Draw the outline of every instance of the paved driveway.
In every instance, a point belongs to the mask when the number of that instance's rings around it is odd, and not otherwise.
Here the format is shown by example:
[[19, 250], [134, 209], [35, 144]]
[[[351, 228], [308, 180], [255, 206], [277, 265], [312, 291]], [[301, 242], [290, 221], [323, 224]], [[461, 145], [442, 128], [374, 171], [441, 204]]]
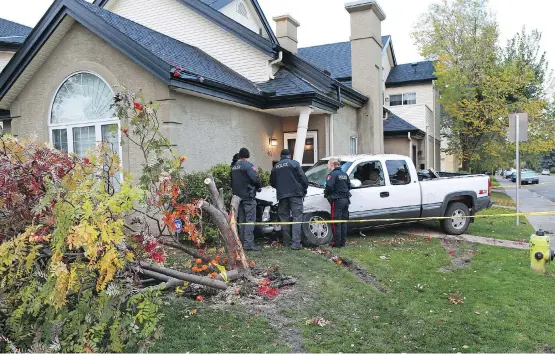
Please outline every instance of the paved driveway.
[[[532, 212], [536, 212], [555, 211], [555, 183], [543, 185], [523, 186], [520, 190], [520, 211], [525, 213]], [[529, 221], [536, 230], [541, 229], [550, 233], [552, 244], [555, 245], [555, 215], [550, 215], [546, 216], [531, 216], [527, 217]], [[497, 178], [503, 187], [514, 187], [504, 189], [505, 193], [512, 197], [516, 202], [516, 184], [504, 179]], [[555, 176], [540, 176], [540, 183], [551, 182], [555, 182]]]

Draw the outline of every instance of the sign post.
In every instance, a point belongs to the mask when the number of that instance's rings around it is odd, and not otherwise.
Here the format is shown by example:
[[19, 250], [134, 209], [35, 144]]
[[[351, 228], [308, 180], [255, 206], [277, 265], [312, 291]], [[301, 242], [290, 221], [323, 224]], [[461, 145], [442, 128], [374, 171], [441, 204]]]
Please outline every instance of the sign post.
[[[519, 143], [523, 140], [523, 142], [528, 140], [528, 113], [517, 113], [509, 115], [509, 125], [508, 140], [516, 142], [516, 184], [517, 182], [516, 191], [516, 213], [519, 214], [520, 212], [520, 198], [521, 176], [520, 149]], [[519, 226], [520, 224], [520, 219], [517, 214], [516, 221], [516, 225]]]

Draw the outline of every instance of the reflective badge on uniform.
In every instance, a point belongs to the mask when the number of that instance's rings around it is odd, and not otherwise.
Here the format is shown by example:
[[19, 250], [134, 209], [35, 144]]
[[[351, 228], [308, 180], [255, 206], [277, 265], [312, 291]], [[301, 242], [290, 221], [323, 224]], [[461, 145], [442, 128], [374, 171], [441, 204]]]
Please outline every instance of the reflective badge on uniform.
[[331, 179], [331, 175], [328, 175], [327, 178], [327, 180], [330, 180]]

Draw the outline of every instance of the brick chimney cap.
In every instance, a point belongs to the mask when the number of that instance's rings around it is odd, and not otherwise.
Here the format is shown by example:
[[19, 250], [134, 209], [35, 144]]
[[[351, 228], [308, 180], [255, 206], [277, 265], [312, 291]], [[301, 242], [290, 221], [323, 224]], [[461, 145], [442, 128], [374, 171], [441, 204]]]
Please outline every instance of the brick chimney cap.
[[273, 17], [273, 19], [276, 23], [277, 22], [285, 20], [291, 22], [295, 27], [299, 27], [300, 25], [300, 23], [289, 14], [284, 14], [286, 15], [282, 15]]
[[350, 2], [345, 4], [345, 9], [350, 13], [369, 10], [372, 10], [381, 21], [385, 20], [386, 16], [385, 14], [379, 5], [376, 0], [357, 0], [359, 1]]

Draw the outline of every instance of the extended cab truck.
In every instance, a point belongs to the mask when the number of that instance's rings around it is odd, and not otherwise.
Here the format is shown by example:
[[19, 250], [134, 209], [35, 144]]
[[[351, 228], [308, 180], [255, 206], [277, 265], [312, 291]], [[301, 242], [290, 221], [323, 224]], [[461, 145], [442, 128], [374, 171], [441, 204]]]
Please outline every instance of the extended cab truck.
[[[441, 227], [447, 234], [458, 235], [466, 231], [473, 220], [466, 217], [491, 206], [491, 179], [484, 175], [466, 175], [451, 177], [442, 177], [430, 170], [429, 178], [421, 181], [410, 158], [398, 155], [382, 154], [384, 155], [362, 155], [340, 156], [341, 168], [351, 177], [351, 189], [350, 220], [358, 220], [362, 222], [348, 223], [349, 230], [357, 230], [416, 221], [415, 220], [381, 221], [372, 222], [363, 220], [382, 219], [398, 219], [445, 216], [452, 218], [440, 220]], [[324, 188], [326, 177], [329, 172], [327, 166], [329, 157], [318, 162], [306, 172], [310, 184], [304, 202], [304, 220], [302, 237], [304, 245], [320, 245], [330, 242], [332, 236], [331, 224], [309, 222], [330, 220], [330, 204], [324, 196]], [[261, 229], [266, 233], [279, 230], [279, 226], [272, 226], [270, 221], [277, 221], [275, 207], [277, 203], [275, 189], [267, 187], [257, 194], [259, 205], [263, 211], [261, 221], [271, 224]]]

